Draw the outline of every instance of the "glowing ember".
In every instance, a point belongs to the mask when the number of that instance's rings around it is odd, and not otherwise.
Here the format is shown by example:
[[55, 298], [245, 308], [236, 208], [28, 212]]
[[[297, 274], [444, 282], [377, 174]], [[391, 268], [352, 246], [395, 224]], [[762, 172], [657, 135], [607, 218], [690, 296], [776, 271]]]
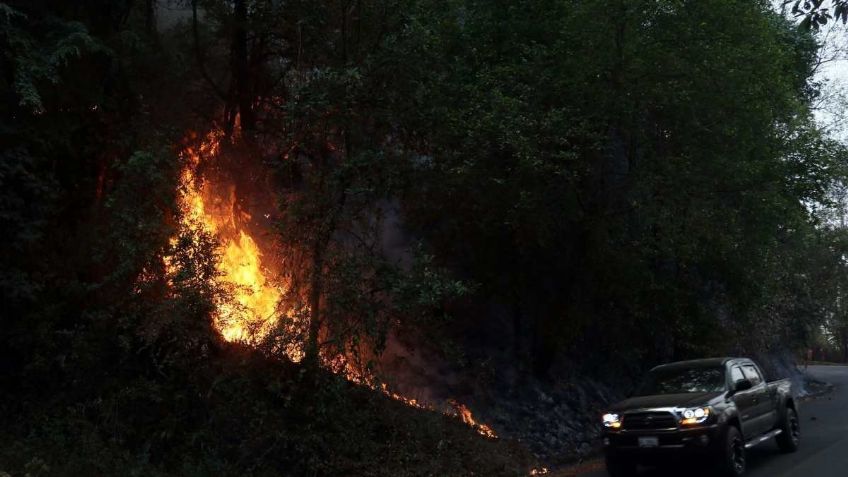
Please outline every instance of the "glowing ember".
[[544, 467], [536, 469], [532, 469], [530, 473], [531, 476], [541, 475], [545, 475], [549, 473], [548, 469]]
[[449, 400], [450, 403], [455, 409], [459, 418], [466, 424], [475, 429], [481, 435], [491, 438], [497, 438], [497, 434], [487, 425], [476, 421], [471, 412], [464, 404], [459, 403], [454, 400]]
[[449, 409], [438, 408], [432, 404], [422, 402], [414, 398], [409, 398], [391, 390], [386, 383], [380, 382], [369, 372], [360, 370], [342, 355], [338, 355], [332, 359], [324, 361], [329, 369], [338, 374], [344, 374], [347, 380], [354, 383], [380, 392], [390, 398], [415, 408], [436, 412], [441, 412], [447, 415], [456, 417], [483, 436], [493, 439], [498, 439], [497, 433], [489, 426], [476, 421], [469, 408], [453, 399], [448, 399]]

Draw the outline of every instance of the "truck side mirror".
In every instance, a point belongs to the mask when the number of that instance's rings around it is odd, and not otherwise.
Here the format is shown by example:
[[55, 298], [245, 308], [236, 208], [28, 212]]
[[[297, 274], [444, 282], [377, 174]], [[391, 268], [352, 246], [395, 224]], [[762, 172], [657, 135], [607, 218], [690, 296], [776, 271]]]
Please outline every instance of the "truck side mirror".
[[742, 379], [735, 381], [732, 391], [734, 393], [741, 392], [752, 388], [752, 382], [747, 379]]

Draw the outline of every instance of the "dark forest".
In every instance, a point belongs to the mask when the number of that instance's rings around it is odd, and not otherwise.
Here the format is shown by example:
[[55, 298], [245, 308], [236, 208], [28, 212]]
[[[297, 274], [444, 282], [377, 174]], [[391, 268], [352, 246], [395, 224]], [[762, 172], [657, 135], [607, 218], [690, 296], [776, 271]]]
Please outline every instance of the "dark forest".
[[848, 148], [822, 129], [814, 114], [823, 86], [814, 76], [822, 61], [819, 26], [848, 17], [848, 6], [838, 0], [829, 14], [818, 1], [782, 13], [764, 0], [279, 0], [8, 0], [0, 4], [0, 226], [0, 476], [534, 476], [595, 455], [600, 409], [631, 391], [643, 372], [662, 362], [721, 355], [754, 356], [778, 374], [808, 354], [819, 361], [848, 361], [848, 227]]

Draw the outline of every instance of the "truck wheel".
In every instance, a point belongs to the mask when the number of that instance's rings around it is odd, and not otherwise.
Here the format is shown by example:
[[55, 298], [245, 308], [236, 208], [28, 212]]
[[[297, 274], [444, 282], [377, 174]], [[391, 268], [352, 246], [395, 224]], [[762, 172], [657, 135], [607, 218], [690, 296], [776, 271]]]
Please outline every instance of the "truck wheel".
[[624, 458], [607, 456], [605, 460], [607, 472], [610, 477], [631, 477], [636, 476], [637, 472], [636, 464], [633, 462]]
[[798, 448], [800, 441], [800, 424], [798, 416], [795, 410], [788, 406], [785, 411], [784, 416], [780, 425], [781, 433], [776, 437], [776, 441], [781, 452], [788, 453], [795, 452]]
[[739, 430], [734, 426], [728, 426], [723, 443], [723, 446], [719, 457], [718, 468], [719, 474], [726, 477], [738, 477], [743, 475], [746, 469], [746, 463], [745, 442]]

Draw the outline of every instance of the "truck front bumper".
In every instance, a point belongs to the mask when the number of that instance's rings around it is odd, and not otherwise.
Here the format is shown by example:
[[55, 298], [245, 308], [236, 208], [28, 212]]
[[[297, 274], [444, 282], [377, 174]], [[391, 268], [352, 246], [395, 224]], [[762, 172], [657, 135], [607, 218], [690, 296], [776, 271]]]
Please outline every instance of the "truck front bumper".
[[[720, 448], [721, 430], [718, 425], [710, 425], [690, 428], [670, 430], [607, 431], [603, 433], [602, 438], [604, 452], [607, 456], [632, 460], [644, 463], [650, 463], [660, 461], [665, 461], [676, 456], [701, 455], [710, 454]], [[640, 444], [640, 438], [657, 438], [657, 445], [648, 447]]]

